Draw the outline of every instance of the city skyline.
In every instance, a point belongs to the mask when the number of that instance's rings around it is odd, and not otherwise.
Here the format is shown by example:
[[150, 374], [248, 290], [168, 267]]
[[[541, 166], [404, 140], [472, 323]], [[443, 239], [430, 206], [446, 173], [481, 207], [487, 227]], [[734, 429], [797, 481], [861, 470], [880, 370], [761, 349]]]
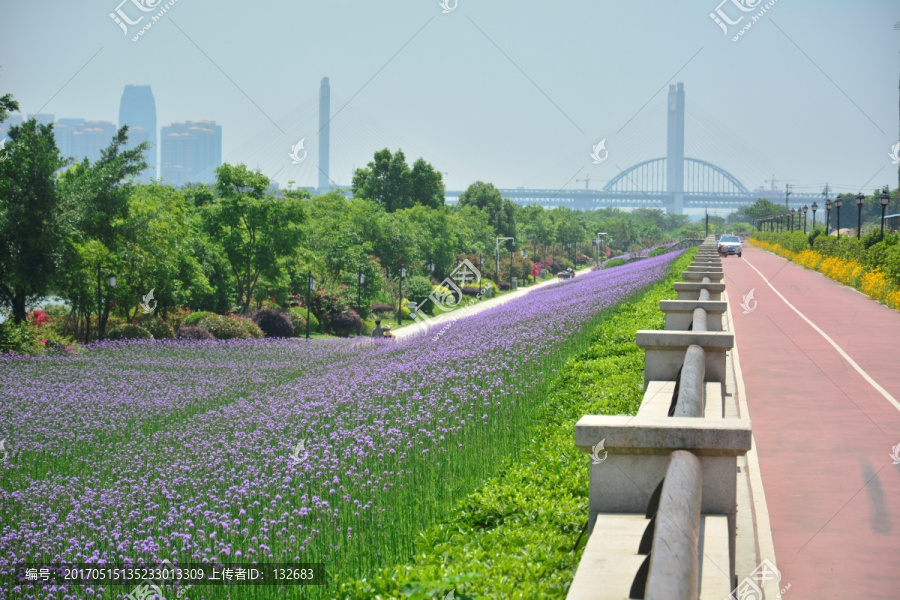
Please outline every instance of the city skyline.
[[[0, 90], [14, 94], [24, 111], [81, 115], [94, 121], [111, 117], [114, 107], [109, 95], [128, 84], [152, 85], [161, 124], [208, 118], [228, 129], [222, 160], [258, 169], [281, 185], [318, 186], [318, 102], [322, 78], [330, 79], [330, 175], [335, 183], [348, 186], [354, 169], [364, 167], [376, 150], [402, 148], [411, 161], [421, 156], [442, 172], [448, 189], [460, 190], [480, 179], [500, 186], [556, 189], [599, 188], [630, 166], [665, 153], [665, 89], [677, 80], [689, 88], [685, 156], [703, 156], [733, 173], [750, 189], [791, 184], [798, 191], [819, 192], [827, 182], [836, 191], [865, 191], [898, 181], [887, 152], [897, 141], [897, 72], [900, 35], [891, 28], [899, 15], [891, 2], [874, 1], [852, 6], [806, 2], [776, 3], [734, 42], [711, 17], [717, 7], [700, 1], [652, 8], [575, 1], [558, 7], [532, 1], [471, 4], [463, 1], [448, 15], [435, 3], [401, 2], [388, 7], [346, 1], [272, 6], [277, 18], [262, 24], [241, 19], [244, 6], [227, 0], [216, 5], [215, 20], [203, 6], [177, 2], [133, 43], [137, 26], [121, 29], [100, 2], [89, 10], [51, 1], [45, 6], [54, 18], [36, 21], [37, 8], [0, 0], [0, 53]], [[71, 50], [56, 57], [34, 42], [41, 35], [56, 34]], [[218, 30], [219, 24], [241, 21], [245, 44], [231, 44]], [[611, 157], [601, 165], [590, 164], [590, 148], [604, 138]], [[866, 40], [859, 44], [836, 44], [821, 31], [840, 32]], [[310, 158], [294, 165], [288, 154], [303, 139]], [[295, 37], [290, 22], [317, 24]], [[41, 79], [29, 74], [42, 68]]]

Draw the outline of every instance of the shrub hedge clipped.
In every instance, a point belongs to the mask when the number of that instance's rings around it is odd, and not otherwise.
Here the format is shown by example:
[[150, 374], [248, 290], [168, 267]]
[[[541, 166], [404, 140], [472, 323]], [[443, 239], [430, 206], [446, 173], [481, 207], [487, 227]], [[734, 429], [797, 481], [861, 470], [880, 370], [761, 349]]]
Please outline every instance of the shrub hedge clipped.
[[202, 327], [189, 325], [180, 327], [177, 333], [177, 339], [188, 340], [211, 340], [215, 339], [211, 333]]
[[208, 311], [196, 311], [198, 312], [193, 312], [184, 317], [183, 321], [183, 325], [196, 325], [201, 320], [207, 316], [213, 314]]
[[[294, 329], [294, 336], [296, 337], [305, 336], [306, 328], [306, 320], [307, 312], [306, 308], [300, 307], [294, 307], [288, 310]], [[314, 313], [310, 310], [309, 317], [310, 333], [319, 331], [319, 322]]]
[[257, 325], [248, 319], [234, 316], [226, 316], [209, 313], [198, 322], [197, 325], [208, 331], [217, 339], [248, 339], [254, 337], [259, 338], [263, 337], [262, 332]]
[[331, 329], [334, 334], [341, 337], [348, 337], [356, 334], [362, 323], [358, 314], [351, 310], [331, 316]]
[[154, 339], [175, 339], [175, 333], [172, 327], [160, 318], [153, 316], [143, 316], [137, 320], [137, 325], [149, 331]]
[[430, 280], [421, 276], [413, 276], [404, 282], [404, 294], [410, 301], [420, 305], [426, 300], [432, 292], [434, 286]]
[[126, 323], [112, 328], [107, 334], [107, 339], [112, 340], [152, 339], [153, 337], [149, 330], [135, 324], [128, 324]]
[[262, 331], [266, 337], [276, 337], [286, 338], [294, 336], [294, 327], [291, 315], [283, 311], [275, 309], [265, 309], [256, 311], [252, 314], [251, 319]]

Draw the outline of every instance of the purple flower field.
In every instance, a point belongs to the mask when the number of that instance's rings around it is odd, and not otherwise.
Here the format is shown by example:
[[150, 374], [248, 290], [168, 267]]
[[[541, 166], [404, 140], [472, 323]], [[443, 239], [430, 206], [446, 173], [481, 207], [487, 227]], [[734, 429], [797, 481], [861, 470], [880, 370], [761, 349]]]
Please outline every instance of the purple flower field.
[[[455, 322], [436, 342], [428, 332], [401, 341], [341, 340], [152, 341], [95, 345], [85, 356], [65, 358], [0, 358], [0, 440], [6, 440], [7, 460], [0, 451], [0, 576], [20, 563], [183, 563], [324, 562], [332, 581], [364, 576], [377, 567], [408, 558], [416, 533], [443, 513], [525, 443], [534, 407], [542, 401], [550, 373], [584, 343], [583, 331], [597, 323], [602, 312], [663, 277], [677, 252], [578, 277], [533, 291], [523, 297]], [[0, 598], [122, 598], [133, 590], [123, 586], [18, 587], [0, 582]], [[182, 598], [329, 598], [329, 587], [259, 587], [231, 590], [220, 586], [189, 590]]]

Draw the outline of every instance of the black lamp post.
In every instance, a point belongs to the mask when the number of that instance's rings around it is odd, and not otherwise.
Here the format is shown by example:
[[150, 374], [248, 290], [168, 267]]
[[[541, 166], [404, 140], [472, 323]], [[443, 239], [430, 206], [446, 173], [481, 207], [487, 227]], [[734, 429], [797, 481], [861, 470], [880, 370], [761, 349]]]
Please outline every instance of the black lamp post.
[[832, 208], [832, 202], [826, 198], [826, 235], [830, 234], [830, 212]]
[[804, 205], [802, 208], [803, 216], [803, 230], [805, 234], [807, 231], [806, 221], [807, 217], [806, 216], [809, 209], [808, 205]]
[[792, 208], [790, 212], [790, 231], [793, 232], [795, 228], [794, 221], [794, 217], [797, 212], [796, 209]]
[[856, 203], [858, 207], [858, 220], [857, 235], [857, 239], [860, 239], [861, 235], [861, 212], [865, 197], [861, 192], [856, 197]]
[[881, 239], [884, 240], [884, 231], [885, 211], [890, 199], [890, 198], [887, 186], [886, 185], [882, 192], [879, 196], [879, 200], [881, 207]]
[[837, 238], [840, 239], [840, 210], [842, 206], [843, 201], [839, 195], [835, 200], [836, 214], [836, 222]]
[[402, 292], [403, 288], [403, 280], [406, 275], [406, 271], [405, 267], [401, 266], [400, 271], [399, 291], [398, 314], [398, 326], [402, 325], [402, 302], [403, 296]]
[[[97, 288], [98, 310], [98, 341], [102, 341], [104, 332], [103, 310], [101, 284], [102, 272], [102, 263], [97, 263]], [[117, 284], [116, 274], [109, 273], [107, 277], [107, 283], [109, 288], [115, 288]]]
[[360, 317], [360, 324], [358, 328], [358, 337], [361, 336], [362, 321], [361, 302], [361, 287], [365, 281], [365, 276], [362, 272], [360, 267], [358, 267], [358, 313]]
[[812, 224], [814, 231], [816, 227], [816, 212], [818, 208], [818, 205], [816, 201], [814, 201], [811, 207], [812, 208], [813, 218], [813, 222]]
[[306, 332], [306, 340], [310, 340], [310, 318], [311, 292], [315, 290], [316, 283], [312, 276], [311, 270], [308, 274], [307, 307]]

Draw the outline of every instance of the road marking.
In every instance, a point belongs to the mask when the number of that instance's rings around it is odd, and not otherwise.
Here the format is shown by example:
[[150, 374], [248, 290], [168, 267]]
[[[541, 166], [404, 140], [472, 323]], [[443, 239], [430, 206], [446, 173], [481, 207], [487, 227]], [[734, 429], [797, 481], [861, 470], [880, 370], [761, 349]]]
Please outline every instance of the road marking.
[[782, 300], [790, 308], [805, 321], [816, 331], [848, 362], [866, 381], [899, 410], [900, 410], [900, 402], [895, 398], [876, 381], [864, 370], [827, 334], [786, 299], [756, 267], [746, 259], [743, 259], [746, 264], [751, 267]]

